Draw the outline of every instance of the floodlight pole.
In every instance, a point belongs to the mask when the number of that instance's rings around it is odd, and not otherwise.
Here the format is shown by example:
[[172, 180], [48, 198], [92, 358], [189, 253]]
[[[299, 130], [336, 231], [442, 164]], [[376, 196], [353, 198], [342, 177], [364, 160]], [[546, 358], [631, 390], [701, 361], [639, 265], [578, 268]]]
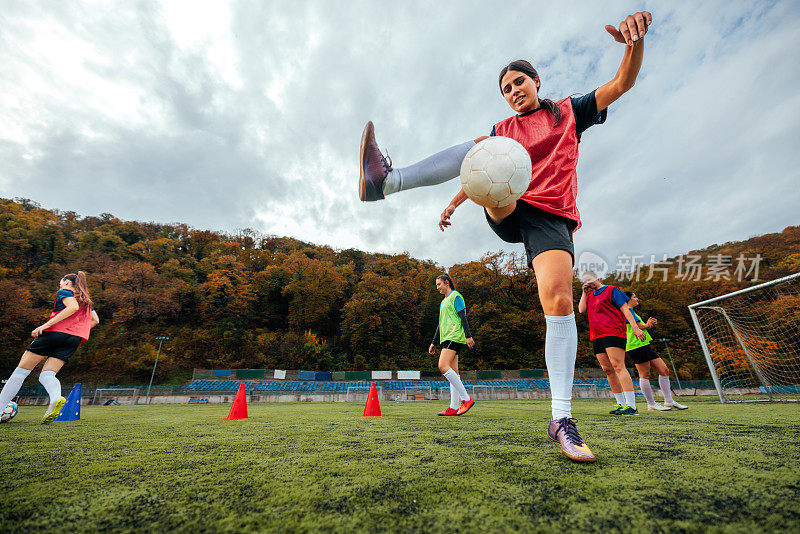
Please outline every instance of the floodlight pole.
[[159, 341], [159, 345], [156, 358], [154, 364], [153, 370], [151, 374], [151, 378], [148, 387], [146, 395], [146, 400], [145, 405], [149, 404], [150, 396], [150, 391], [152, 384], [160, 352], [161, 347], [164, 340], [169, 340], [169, 336], [156, 336], [155, 339]]
[[657, 341], [664, 342], [673, 370], [675, 378], [678, 384], [679, 389], [683, 389], [680, 382], [674, 363], [668, 344], [669, 338], [661, 338]]

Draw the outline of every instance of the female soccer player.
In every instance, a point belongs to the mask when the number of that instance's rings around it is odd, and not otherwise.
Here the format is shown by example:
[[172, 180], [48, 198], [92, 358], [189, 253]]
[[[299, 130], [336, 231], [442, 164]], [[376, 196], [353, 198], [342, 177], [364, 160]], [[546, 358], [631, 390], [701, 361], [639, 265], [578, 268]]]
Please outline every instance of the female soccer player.
[[440, 305], [439, 322], [429, 349], [430, 354], [435, 354], [435, 345], [441, 341], [441, 350], [438, 367], [450, 384], [451, 399], [450, 406], [437, 415], [444, 416], [463, 415], [476, 403], [467, 393], [458, 373], [458, 356], [465, 346], [473, 348], [475, 344], [470, 331], [466, 315], [466, 308], [462, 295], [456, 291], [452, 280], [446, 273], [436, 278], [436, 289], [445, 296]]
[[616, 406], [610, 413], [617, 415], [638, 415], [635, 402], [635, 395], [632, 380], [625, 365], [626, 329], [626, 318], [630, 324], [633, 336], [640, 340], [644, 340], [645, 336], [635, 320], [627, 303], [628, 299], [618, 287], [602, 285], [595, 272], [587, 271], [581, 277], [583, 284], [583, 291], [579, 305], [579, 313], [587, 313], [590, 327], [590, 337], [595, 355], [608, 378], [609, 384], [617, 402]]
[[31, 336], [35, 338], [23, 355], [17, 367], [13, 372], [0, 393], [0, 406], [6, 407], [20, 389], [25, 379], [40, 362], [45, 362], [39, 376], [39, 381], [45, 388], [51, 400], [41, 423], [46, 424], [55, 420], [67, 400], [61, 394], [61, 386], [56, 374], [76, 350], [81, 343], [88, 340], [91, 329], [99, 323], [99, 318], [93, 307], [86, 283], [86, 276], [82, 270], [76, 274], [68, 274], [61, 279], [59, 288], [49, 320], [31, 332]]
[[[639, 328], [645, 331], [646, 337], [643, 341], [634, 336], [631, 323], [627, 323], [627, 332], [626, 353], [634, 362], [639, 375], [640, 389], [647, 402], [649, 411], [664, 411], [673, 408], [682, 410], [689, 408], [677, 402], [672, 398], [671, 385], [669, 377], [669, 371], [664, 361], [656, 354], [651, 346], [652, 338], [648, 330], [657, 324], [657, 319], [651, 316], [646, 323], [642, 321], [634, 309], [640, 302], [635, 292], [624, 292], [625, 296], [629, 299], [627, 303], [630, 309], [634, 320]], [[651, 367], [655, 369], [659, 376], [658, 380], [664, 399], [664, 405], [656, 403], [649, 380]]]
[[[530, 267], [535, 271], [540, 298], [546, 321], [545, 357], [551, 387], [552, 411], [548, 432], [550, 438], [560, 443], [563, 454], [576, 461], [594, 461], [594, 456], [579, 434], [571, 412], [571, 397], [577, 346], [577, 334], [572, 301], [572, 268], [574, 261], [572, 234], [581, 224], [576, 204], [578, 143], [583, 130], [605, 121], [608, 106], [634, 86], [642, 61], [645, 35], [652, 21], [650, 12], [638, 12], [625, 18], [617, 28], [605, 26], [615, 40], [626, 45], [620, 67], [613, 79], [585, 96], [574, 98], [569, 97], [556, 102], [539, 98], [540, 77], [528, 61], [514, 61], [500, 71], [499, 90], [516, 115], [497, 123], [491, 134], [510, 137], [521, 143], [530, 153], [533, 165], [532, 179], [527, 191], [520, 200], [504, 208], [485, 208], [488, 224], [502, 240], [510, 242], [524, 243]], [[461, 161], [473, 145], [473, 141], [452, 147], [409, 167], [394, 169], [380, 151], [375, 140], [373, 123], [368, 122], [363, 132], [360, 153], [359, 195], [362, 201], [382, 200], [385, 195], [420, 186], [435, 185], [459, 176]], [[468, 198], [461, 190], [440, 216], [439, 228], [444, 230], [456, 208]]]

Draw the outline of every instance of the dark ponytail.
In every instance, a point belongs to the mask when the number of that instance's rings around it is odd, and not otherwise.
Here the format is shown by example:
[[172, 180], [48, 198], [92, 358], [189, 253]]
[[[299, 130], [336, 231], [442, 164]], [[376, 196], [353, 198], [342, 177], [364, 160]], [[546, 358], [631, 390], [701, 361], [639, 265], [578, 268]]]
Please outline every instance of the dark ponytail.
[[86, 274], [82, 271], [78, 271], [77, 274], [71, 274], [65, 275], [62, 279], [68, 280], [73, 284], [75, 297], [79, 304], [85, 305], [87, 308], [91, 308], [93, 304], [88, 289], [86, 279]]
[[[500, 71], [499, 80], [499, 84], [502, 92], [502, 77], [509, 71], [517, 71], [527, 75], [532, 79], [538, 78], [538, 74], [534, 67], [527, 60], [515, 60], [510, 63]], [[558, 124], [562, 116], [561, 110], [557, 103], [549, 99], [544, 99], [538, 98], [539, 106], [544, 109], [554, 117], [554, 126]]]
[[437, 279], [442, 281], [448, 283], [451, 289], [451, 290], [455, 290], [454, 284], [451, 278], [448, 274], [443, 274], [439, 276], [438, 275]]

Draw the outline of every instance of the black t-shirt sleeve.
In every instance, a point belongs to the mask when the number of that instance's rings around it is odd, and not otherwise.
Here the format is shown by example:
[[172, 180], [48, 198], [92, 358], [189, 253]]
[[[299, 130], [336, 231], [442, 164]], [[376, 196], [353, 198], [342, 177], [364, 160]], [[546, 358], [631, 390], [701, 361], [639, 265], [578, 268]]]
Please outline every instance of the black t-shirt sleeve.
[[577, 97], [571, 97], [571, 103], [576, 122], [576, 127], [578, 139], [580, 141], [581, 134], [592, 125], [605, 123], [607, 115], [607, 109], [598, 112], [595, 96], [595, 90], [585, 95]]
[[461, 321], [461, 324], [465, 334], [465, 337], [468, 338], [472, 337], [467, 318], [465, 309], [463, 309], [458, 312], [458, 315]]

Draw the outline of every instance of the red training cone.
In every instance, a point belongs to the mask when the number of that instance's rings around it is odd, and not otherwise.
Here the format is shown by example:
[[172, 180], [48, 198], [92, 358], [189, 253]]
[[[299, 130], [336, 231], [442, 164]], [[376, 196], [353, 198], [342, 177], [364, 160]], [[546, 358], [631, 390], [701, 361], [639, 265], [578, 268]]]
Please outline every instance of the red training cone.
[[364, 411], [363, 416], [382, 416], [379, 404], [375, 382], [371, 382], [370, 388]]
[[230, 411], [226, 419], [245, 419], [249, 418], [247, 412], [247, 407], [245, 387], [244, 383], [240, 383], [239, 388], [235, 397]]

